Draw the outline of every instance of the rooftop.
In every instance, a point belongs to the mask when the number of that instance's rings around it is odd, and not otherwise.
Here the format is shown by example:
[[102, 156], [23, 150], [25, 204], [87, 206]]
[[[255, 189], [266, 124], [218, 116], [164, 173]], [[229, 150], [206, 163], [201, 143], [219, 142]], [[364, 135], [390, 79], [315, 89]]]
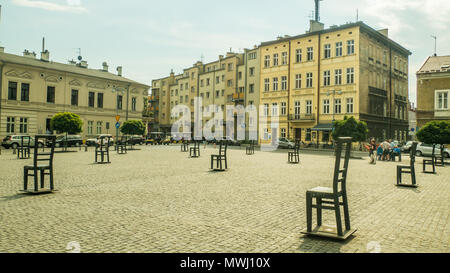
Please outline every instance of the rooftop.
[[422, 66], [417, 73], [418, 74], [429, 73], [450, 72], [450, 55], [448, 56], [432, 56], [428, 58]]
[[100, 70], [95, 69], [85, 68], [75, 65], [71, 64], [65, 64], [51, 61], [47, 62], [36, 58], [33, 58], [6, 53], [0, 52], [0, 62], [16, 64], [46, 69], [53, 70], [61, 72], [67, 72], [71, 73], [90, 77], [94, 77], [108, 80], [129, 83], [144, 86], [149, 88], [150, 86], [132, 80], [112, 73]]

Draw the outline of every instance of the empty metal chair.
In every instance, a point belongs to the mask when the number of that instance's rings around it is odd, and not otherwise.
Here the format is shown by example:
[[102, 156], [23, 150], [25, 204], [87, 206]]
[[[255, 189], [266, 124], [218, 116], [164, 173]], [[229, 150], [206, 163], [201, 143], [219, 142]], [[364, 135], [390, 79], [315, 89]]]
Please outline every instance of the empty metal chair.
[[195, 158], [200, 156], [200, 142], [198, 141], [194, 141], [194, 146], [189, 148], [190, 152], [190, 156], [191, 158]]
[[251, 140], [250, 145], [251, 146], [247, 146], [246, 149], [246, 155], [253, 155], [255, 153], [255, 149], [254, 140]]
[[118, 154], [126, 154], [127, 152], [127, 145], [128, 137], [126, 136], [121, 136], [121, 137], [120, 141], [117, 141], [116, 144], [116, 149]]
[[[34, 152], [33, 165], [24, 166], [24, 187], [23, 191], [26, 193], [32, 193], [34, 194], [50, 192], [54, 190], [53, 160], [54, 156], [54, 151], [56, 139], [56, 136], [52, 135], [36, 135], [35, 138]], [[46, 141], [46, 143], [50, 143], [50, 152], [43, 152], [38, 149], [39, 141], [41, 139]], [[28, 177], [33, 175], [34, 179], [34, 190], [30, 191], [28, 189]], [[50, 179], [50, 186], [49, 190], [44, 190], [45, 185], [44, 180], [46, 175], [48, 175]], [[40, 176], [40, 188], [38, 181]]]
[[300, 142], [296, 141], [295, 145], [293, 150], [288, 152], [288, 162], [291, 164], [299, 164], [300, 162], [299, 152], [300, 148]]
[[[110, 163], [109, 153], [110, 139], [112, 137], [108, 136], [101, 136], [99, 140], [99, 142], [96, 146], [95, 153], [95, 162], [99, 164], [106, 164]], [[98, 161], [98, 156], [100, 156], [101, 161]]]
[[[211, 155], [211, 169], [215, 171], [223, 171], [227, 169], [228, 168], [227, 161], [227, 150], [228, 142], [226, 141], [221, 141], [220, 143], [219, 150], [219, 154], [215, 154]], [[214, 162], [216, 163], [214, 168]], [[221, 163], [224, 162], [224, 165]]]
[[[307, 222], [307, 228], [301, 232], [305, 234], [332, 238], [337, 239], [346, 239], [357, 230], [355, 229], [351, 229], [347, 195], [346, 186], [348, 166], [349, 165], [350, 151], [352, 143], [352, 138], [344, 137], [346, 138], [339, 138], [337, 142], [335, 156], [336, 154], [333, 182], [332, 188], [324, 187], [317, 187], [307, 191], [306, 196]], [[322, 225], [322, 209], [334, 210], [336, 219], [336, 228], [329, 226]], [[312, 216], [313, 208], [316, 208], [317, 212], [317, 227], [313, 229], [312, 226]], [[345, 231], [342, 227], [341, 210], [339, 209], [343, 207], [344, 215]], [[344, 146], [345, 155], [343, 164], [341, 164], [342, 151]]]
[[18, 159], [29, 159], [30, 157], [30, 151], [31, 137], [29, 136], [20, 136], [20, 144], [17, 148], [17, 155]]
[[[410, 165], [398, 165], [397, 168], [397, 186], [412, 187], [417, 187], [416, 181], [415, 168], [415, 161], [416, 151], [418, 143], [417, 142], [413, 142], [413, 143], [410, 150]], [[403, 184], [402, 181], [402, 173], [406, 173], [411, 175], [412, 184]]]
[[182, 142], [181, 148], [181, 152], [188, 152], [189, 150], [189, 141], [186, 140]]
[[445, 165], [445, 156], [444, 154], [445, 146], [441, 144], [440, 147], [440, 151], [439, 155], [436, 155], [435, 158], [435, 166], [440, 166], [444, 167]]
[[[435, 174], [436, 172], [436, 159], [435, 154], [436, 146], [434, 143], [433, 145], [431, 159], [423, 159], [423, 173], [430, 173]], [[426, 166], [428, 165], [432, 166], [432, 171], [430, 171], [426, 170]]]

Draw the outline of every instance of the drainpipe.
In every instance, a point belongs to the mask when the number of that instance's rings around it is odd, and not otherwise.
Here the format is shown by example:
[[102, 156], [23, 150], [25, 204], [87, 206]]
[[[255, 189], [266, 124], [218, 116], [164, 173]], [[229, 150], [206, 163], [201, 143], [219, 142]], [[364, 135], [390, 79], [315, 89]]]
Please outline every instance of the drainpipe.
[[392, 112], [391, 114], [392, 108], [392, 48], [390, 45], [389, 50], [389, 73], [389, 108], [388, 125], [388, 129], [387, 138], [389, 139], [391, 138], [392, 120]]
[[[321, 124], [320, 123], [320, 80], [320, 72], [321, 54], [321, 35], [322, 34], [318, 33], [318, 63], [317, 82], [317, 125]], [[319, 135], [320, 131], [318, 131], [316, 132], [317, 144], [319, 144]]]
[[[291, 40], [289, 40], [289, 44], [288, 59], [288, 97], [287, 108], [288, 110], [286, 114], [287, 114], [287, 126], [288, 124], [287, 131], [287, 136], [289, 140], [290, 138], [290, 124], [289, 117], [290, 101], [291, 79]], [[294, 134], [295, 136], [295, 133]]]
[[[2, 107], [1, 102], [2, 104], [2, 98], [3, 76], [3, 69], [4, 63], [2, 62], [0, 62], [0, 127], [1, 129], [1, 124], [2, 120], [1, 117], [2, 117], [1, 113]], [[1, 134], [3, 132], [0, 132], [0, 136]]]

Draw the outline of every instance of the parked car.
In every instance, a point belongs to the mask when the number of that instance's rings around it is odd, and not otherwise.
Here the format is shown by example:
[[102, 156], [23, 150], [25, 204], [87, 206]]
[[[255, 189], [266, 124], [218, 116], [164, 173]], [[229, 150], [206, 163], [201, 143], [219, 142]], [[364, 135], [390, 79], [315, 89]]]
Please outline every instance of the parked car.
[[286, 138], [279, 138], [277, 142], [278, 148], [293, 149], [295, 147], [295, 143], [291, 141]]
[[403, 152], [408, 153], [406, 152], [410, 152], [410, 151], [413, 141], [409, 141], [404, 145], [403, 145], [401, 149], [402, 151]]
[[113, 146], [115, 142], [113, 141], [115, 141], [111, 134], [100, 134], [95, 138], [87, 139], [86, 141], [86, 145], [89, 146], [95, 146], [100, 144], [100, 140], [102, 136], [109, 136], [110, 138], [109, 146]]
[[145, 143], [145, 139], [144, 137], [135, 135], [136, 136], [132, 136], [127, 139], [128, 144], [133, 145], [139, 144], [141, 145]]
[[147, 145], [157, 145], [161, 144], [162, 140], [164, 136], [164, 133], [160, 132], [153, 132], [146, 138], [145, 143]]
[[[416, 154], [416, 156], [430, 156], [432, 155], [433, 145], [431, 144], [419, 143], [417, 147]], [[443, 151], [444, 157], [449, 158], [450, 156], [450, 149], [446, 148], [444, 148], [444, 153]], [[435, 155], [440, 155], [441, 153], [440, 145], [436, 145], [435, 151]]]
[[[57, 137], [55, 143], [55, 147], [66, 147], [64, 146], [70, 147], [75, 146], [77, 147], [82, 145], [83, 144], [83, 140], [81, 136], [79, 135], [64, 135]], [[51, 143], [47, 143], [48, 148], [50, 144]]]
[[[1, 145], [6, 149], [12, 148], [14, 149], [20, 146], [21, 144], [21, 136], [29, 136], [27, 135], [7, 135], [3, 140]], [[35, 139], [32, 137], [31, 136], [30, 142], [30, 146], [33, 147], [35, 146]], [[38, 147], [42, 147], [44, 146], [44, 142], [43, 142], [40, 140], [38, 144]]]

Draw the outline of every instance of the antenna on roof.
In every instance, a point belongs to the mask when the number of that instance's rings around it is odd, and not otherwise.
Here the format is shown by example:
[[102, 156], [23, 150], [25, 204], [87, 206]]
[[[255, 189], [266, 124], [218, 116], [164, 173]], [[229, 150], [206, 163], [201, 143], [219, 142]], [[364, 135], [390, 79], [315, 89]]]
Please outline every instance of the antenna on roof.
[[204, 56], [205, 55], [201, 54], [201, 61], [203, 64], [204, 60]]
[[430, 36], [435, 40], [434, 51], [434, 56], [437, 56], [437, 37], [433, 35]]
[[81, 61], [82, 59], [81, 52], [81, 48], [78, 48], [78, 52], [77, 50], [78, 56], [78, 60]]
[[359, 11], [357, 8], [356, 13], [356, 22], [360, 21], [359, 20]]

